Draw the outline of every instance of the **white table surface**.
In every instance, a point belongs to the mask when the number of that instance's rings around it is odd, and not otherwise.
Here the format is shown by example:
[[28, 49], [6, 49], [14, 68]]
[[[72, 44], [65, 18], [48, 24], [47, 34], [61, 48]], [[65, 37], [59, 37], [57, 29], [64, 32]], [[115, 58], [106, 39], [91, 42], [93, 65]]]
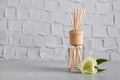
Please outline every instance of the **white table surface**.
[[5, 60], [1, 60], [0, 63], [0, 80], [120, 80], [120, 62], [109, 62], [105, 63], [102, 65], [99, 66], [102, 68], [107, 68], [107, 70], [103, 72], [95, 74], [89, 75], [91, 74], [83, 74], [76, 72], [77, 73], [73, 72], [68, 72], [67, 70], [67, 66], [66, 62], [62, 61], [44, 61], [46, 60], [38, 61], [32, 61], [16, 60], [8, 60], [10, 61]]

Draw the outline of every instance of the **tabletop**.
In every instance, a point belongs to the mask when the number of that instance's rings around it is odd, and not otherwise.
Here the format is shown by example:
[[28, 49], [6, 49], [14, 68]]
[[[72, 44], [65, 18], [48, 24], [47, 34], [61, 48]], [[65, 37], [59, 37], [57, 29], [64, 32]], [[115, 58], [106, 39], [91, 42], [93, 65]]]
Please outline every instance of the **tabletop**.
[[99, 67], [107, 69], [108, 70], [99, 73], [90, 75], [91, 74], [82, 74], [79, 72], [69, 72], [67, 68], [67, 62], [63, 61], [42, 60], [38, 61], [33, 61], [17, 60], [0, 60], [0, 80], [120, 80], [120, 62], [114, 61], [112, 62], [110, 61], [99, 66]]

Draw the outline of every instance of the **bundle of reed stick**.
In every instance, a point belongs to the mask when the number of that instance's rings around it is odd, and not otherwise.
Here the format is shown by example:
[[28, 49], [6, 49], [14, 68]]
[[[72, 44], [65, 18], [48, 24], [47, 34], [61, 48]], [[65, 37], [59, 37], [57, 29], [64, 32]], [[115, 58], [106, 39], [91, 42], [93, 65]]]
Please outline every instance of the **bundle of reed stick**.
[[69, 59], [68, 68], [69, 70], [73, 69], [77, 69], [75, 68], [79, 67], [79, 62], [82, 63], [82, 58], [80, 53], [79, 48], [80, 47], [76, 46], [70, 49], [70, 55]]
[[[74, 41], [71, 42], [73, 43], [72, 46], [73, 46], [70, 51], [70, 55], [68, 64], [68, 68], [69, 70], [77, 68], [79, 65], [79, 61], [82, 65], [82, 59], [80, 51], [78, 46], [80, 46], [78, 45], [80, 44], [76, 45], [76, 41], [78, 40], [70, 39]], [[81, 9], [76, 9], [75, 7], [74, 11], [74, 15], [73, 13], [74, 17], [73, 19], [71, 13], [70, 7], [69, 9], [69, 14], [72, 27], [72, 31], [75, 31], [72, 33], [79, 33], [77, 32], [82, 31], [83, 18], [84, 14], [84, 9], [80, 8]], [[77, 39], [74, 37], [73, 36], [77, 36], [77, 37], [80, 38], [78, 36], [81, 36], [81, 34], [80, 34], [75, 35], [77, 34], [73, 35], [72, 38], [73, 38]], [[82, 41], [79, 39], [80, 40], [78, 42]]]
[[72, 17], [70, 7], [69, 9], [69, 14], [72, 27], [72, 30], [82, 30], [83, 19], [84, 13], [84, 9], [80, 8], [81, 9], [76, 9], [75, 7], [74, 12], [74, 20]]

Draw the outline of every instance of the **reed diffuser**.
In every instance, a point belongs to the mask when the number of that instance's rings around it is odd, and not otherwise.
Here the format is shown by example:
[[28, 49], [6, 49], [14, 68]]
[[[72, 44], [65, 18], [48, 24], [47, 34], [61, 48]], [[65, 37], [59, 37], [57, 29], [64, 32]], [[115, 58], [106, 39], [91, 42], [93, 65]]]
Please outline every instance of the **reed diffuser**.
[[69, 55], [68, 68], [69, 70], [73, 69], [75, 69], [73, 70], [78, 69], [79, 65], [82, 64], [82, 60], [83, 56], [82, 58], [83, 52], [83, 33], [82, 29], [83, 19], [84, 13], [84, 9], [80, 8], [81, 9], [76, 9], [75, 7], [74, 11], [74, 15], [73, 13], [74, 18], [72, 18], [71, 11], [69, 8], [69, 14], [72, 27], [72, 30], [69, 32], [70, 36], [70, 43], [72, 46], [73, 47], [69, 49]]

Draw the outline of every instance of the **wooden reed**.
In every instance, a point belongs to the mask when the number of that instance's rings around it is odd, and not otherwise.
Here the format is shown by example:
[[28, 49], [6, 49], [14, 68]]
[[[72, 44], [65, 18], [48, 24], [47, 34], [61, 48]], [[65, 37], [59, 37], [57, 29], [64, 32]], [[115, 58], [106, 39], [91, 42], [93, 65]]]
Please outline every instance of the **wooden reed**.
[[71, 15], [71, 12], [70, 7], [68, 12], [69, 14], [72, 27], [72, 30], [81, 30], [83, 28], [81, 28], [83, 23], [81, 22], [83, 22], [84, 10], [82, 8], [78, 9], [75, 8], [74, 11], [74, 20]]
[[69, 7], [69, 14], [72, 27], [72, 30], [74, 30], [73, 21], [71, 14], [71, 11]]

